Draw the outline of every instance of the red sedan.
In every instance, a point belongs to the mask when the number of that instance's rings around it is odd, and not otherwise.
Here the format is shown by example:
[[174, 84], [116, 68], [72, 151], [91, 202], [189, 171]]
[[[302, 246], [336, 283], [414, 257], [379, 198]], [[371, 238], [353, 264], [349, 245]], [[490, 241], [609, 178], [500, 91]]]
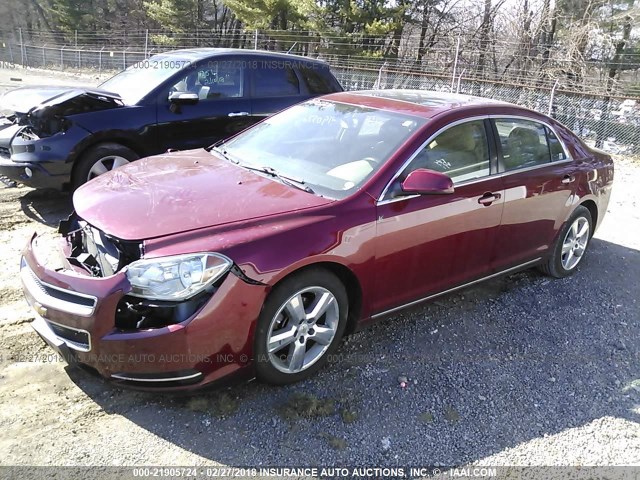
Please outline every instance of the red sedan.
[[47, 265], [34, 237], [24, 251], [20, 269], [26, 297], [37, 313], [33, 326], [43, 339], [70, 362], [85, 364], [109, 379], [137, 387], [170, 389], [195, 388], [231, 374], [251, 374], [268, 383], [283, 384], [304, 379], [319, 370], [347, 332], [398, 310], [503, 273], [536, 266], [555, 278], [570, 275], [579, 267], [594, 232], [606, 212], [614, 177], [611, 157], [593, 149], [553, 119], [518, 106], [472, 97], [417, 91], [385, 90], [334, 94], [296, 105], [209, 149], [176, 152], [140, 160], [89, 182], [74, 194], [75, 213], [61, 225], [62, 265]]

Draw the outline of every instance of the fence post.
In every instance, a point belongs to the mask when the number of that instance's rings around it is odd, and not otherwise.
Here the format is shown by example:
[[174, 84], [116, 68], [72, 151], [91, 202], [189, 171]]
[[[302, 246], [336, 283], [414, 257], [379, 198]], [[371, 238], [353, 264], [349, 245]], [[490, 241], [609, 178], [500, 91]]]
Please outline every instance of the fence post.
[[254, 49], [257, 50], [258, 48], [258, 29], [255, 29], [254, 36]]
[[549, 103], [548, 116], [552, 117], [554, 99], [555, 95], [555, 92], [559, 82], [559, 78], [558, 80], [557, 78], [551, 91], [551, 93]]
[[11, 43], [9, 42], [6, 44], [8, 45], [10, 60], [11, 64], [15, 64], [15, 63], [11, 46]]
[[126, 50], [123, 49], [123, 69], [126, 69]]
[[62, 46], [60, 50], [61, 68], [61, 70], [64, 70], [64, 50], [65, 46]]
[[22, 66], [24, 69], [25, 65], [25, 60], [24, 49], [23, 36], [22, 28], [20, 28], [19, 31], [20, 46], [21, 54], [21, 60]]
[[456, 93], [459, 93], [460, 89], [461, 80], [466, 70], [466, 67], [460, 74], [458, 78], [457, 84]]
[[145, 34], [145, 59], [149, 58], [148, 57], [148, 45], [149, 31], [150, 30], [146, 29]]
[[457, 41], [454, 63], [453, 68], [451, 84], [451, 89], [449, 90], [453, 91], [454, 86], [458, 61], [460, 44], [460, 36], [458, 36]]
[[104, 48], [104, 46], [100, 48], [99, 55], [99, 75], [101, 75], [102, 65], [102, 55]]
[[42, 48], [43, 66], [43, 68], [46, 68], [47, 63], [46, 62], [46, 43], [45, 43]]

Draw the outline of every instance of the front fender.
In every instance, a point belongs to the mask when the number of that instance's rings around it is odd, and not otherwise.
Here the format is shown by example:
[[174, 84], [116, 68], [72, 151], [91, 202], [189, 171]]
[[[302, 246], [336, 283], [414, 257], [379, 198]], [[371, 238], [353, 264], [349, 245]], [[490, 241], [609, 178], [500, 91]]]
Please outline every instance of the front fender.
[[145, 241], [145, 258], [149, 258], [182, 253], [190, 253], [207, 251], [221, 253], [231, 258], [250, 279], [272, 286], [276, 284], [291, 273], [314, 264], [328, 262], [341, 265], [353, 272], [361, 286], [364, 306], [373, 285], [375, 252], [375, 210], [367, 204], [349, 209], [333, 205], [291, 214], [266, 221], [256, 221], [242, 227], [236, 226], [206, 229]]

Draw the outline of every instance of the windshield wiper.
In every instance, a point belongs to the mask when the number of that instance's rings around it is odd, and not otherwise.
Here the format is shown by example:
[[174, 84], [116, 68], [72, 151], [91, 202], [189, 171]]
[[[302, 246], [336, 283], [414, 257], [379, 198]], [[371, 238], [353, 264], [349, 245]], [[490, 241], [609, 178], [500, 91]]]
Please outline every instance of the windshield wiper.
[[252, 171], [255, 171], [269, 175], [281, 181], [281, 183], [297, 188], [306, 192], [314, 194], [314, 190], [306, 184], [304, 180], [291, 177], [278, 173], [273, 167], [265, 166], [257, 167], [241, 163], [236, 159], [231, 157], [225, 149], [219, 148], [225, 141], [221, 141], [208, 148], [210, 152], [214, 151], [230, 162]]
[[250, 170], [259, 172], [264, 173], [280, 180], [282, 183], [304, 191], [308, 193], [315, 193], [313, 189], [307, 185], [304, 180], [295, 178], [280, 174], [272, 167], [265, 166], [257, 167], [244, 164], [239, 164], [243, 167]]
[[216, 143], [205, 150], [210, 151], [208, 152], [214, 151], [220, 155], [226, 160], [231, 162], [235, 164], [236, 164], [240, 163], [236, 160], [231, 158], [228, 154], [227, 150], [218, 147]]

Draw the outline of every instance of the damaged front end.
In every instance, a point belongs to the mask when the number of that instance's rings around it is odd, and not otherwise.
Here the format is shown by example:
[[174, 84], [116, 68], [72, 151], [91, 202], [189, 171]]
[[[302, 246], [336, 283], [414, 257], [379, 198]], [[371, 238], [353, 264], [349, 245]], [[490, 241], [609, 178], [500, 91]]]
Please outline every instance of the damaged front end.
[[77, 144], [92, 133], [73, 120], [73, 116], [84, 113], [123, 107], [124, 103], [118, 95], [89, 89], [53, 89], [45, 87], [26, 87], [7, 92], [0, 100], [0, 174], [30, 186], [39, 187], [64, 188], [63, 182], [68, 181], [71, 165], [66, 161]]
[[77, 272], [95, 277], [109, 277], [123, 272], [131, 285], [131, 290], [120, 299], [115, 312], [115, 328], [123, 332], [160, 328], [182, 323], [192, 318], [215, 292], [235, 265], [223, 255], [206, 253], [183, 255], [153, 259], [143, 259], [143, 242], [118, 239], [92, 226], [75, 215], [60, 223], [59, 231], [63, 236], [63, 252], [67, 265]]

